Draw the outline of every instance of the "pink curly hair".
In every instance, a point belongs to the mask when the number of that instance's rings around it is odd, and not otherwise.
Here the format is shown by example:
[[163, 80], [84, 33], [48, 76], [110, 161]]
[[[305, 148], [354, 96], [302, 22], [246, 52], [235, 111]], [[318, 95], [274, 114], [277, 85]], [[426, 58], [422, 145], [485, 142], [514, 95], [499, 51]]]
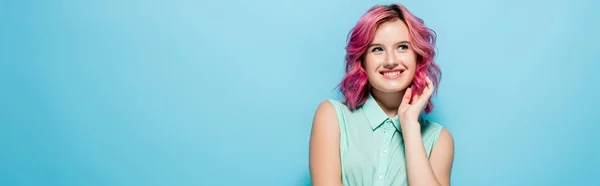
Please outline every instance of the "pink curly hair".
[[[369, 9], [359, 20], [348, 36], [345, 59], [346, 65], [346, 73], [339, 86], [344, 97], [343, 100], [351, 110], [356, 109], [364, 104], [370, 92], [371, 87], [368, 81], [367, 74], [362, 64], [364, 56], [369, 44], [372, 40], [378, 26], [385, 22], [397, 20], [401, 20], [407, 25], [409, 32], [412, 47], [416, 55], [417, 66], [414, 78], [412, 84], [413, 96], [417, 94], [421, 94], [426, 86], [426, 77], [429, 77], [434, 84], [436, 93], [441, 77], [441, 72], [438, 66], [434, 61], [435, 54], [436, 32], [425, 26], [423, 20], [415, 16], [402, 5], [398, 4], [392, 4], [390, 5], [377, 5]], [[425, 108], [425, 113], [430, 113], [433, 109], [433, 104], [430, 100]]]

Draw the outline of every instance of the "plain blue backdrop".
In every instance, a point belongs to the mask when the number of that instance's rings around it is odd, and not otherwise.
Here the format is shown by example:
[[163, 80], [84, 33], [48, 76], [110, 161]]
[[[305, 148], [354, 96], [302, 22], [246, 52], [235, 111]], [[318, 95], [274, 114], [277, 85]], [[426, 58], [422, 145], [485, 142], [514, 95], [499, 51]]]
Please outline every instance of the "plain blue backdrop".
[[313, 114], [318, 104], [327, 98], [340, 98], [335, 88], [343, 75], [343, 60], [346, 35], [363, 13], [373, 5], [397, 2], [404, 4], [438, 33], [438, 62], [443, 73], [435, 110], [429, 117], [447, 127], [455, 138], [456, 152], [451, 184], [460, 186], [553, 185], [599, 185], [600, 150], [599, 119], [600, 53], [599, 1], [535, 0], [373, 1], [346, 0], [260, 1], [122, 0], [88, 1], [2, 1], [0, 5], [0, 185], [13, 186], [40, 185], [50, 186], [215, 185], [310, 186], [308, 163], [308, 143]]

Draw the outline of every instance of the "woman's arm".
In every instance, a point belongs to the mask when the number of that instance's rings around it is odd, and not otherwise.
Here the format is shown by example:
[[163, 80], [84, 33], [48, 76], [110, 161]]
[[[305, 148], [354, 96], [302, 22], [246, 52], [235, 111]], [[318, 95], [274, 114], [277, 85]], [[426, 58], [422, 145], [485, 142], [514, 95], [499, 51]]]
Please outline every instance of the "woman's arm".
[[311, 180], [313, 186], [342, 186], [341, 179], [341, 170], [339, 144], [339, 138], [340, 134], [337, 116], [335, 109], [331, 103], [327, 101], [323, 101], [319, 106], [315, 114], [310, 138], [309, 157], [309, 163]]
[[409, 185], [414, 186], [450, 186], [450, 177], [453, 160], [454, 150], [454, 144], [452, 136], [446, 129], [442, 129], [437, 142], [433, 148], [429, 159], [427, 156], [421, 136], [421, 132], [419, 128], [415, 127], [417, 129], [411, 129], [414, 131], [403, 131], [405, 146], [405, 151], [407, 166]]
[[412, 96], [412, 88], [408, 88], [404, 94], [402, 102], [399, 107], [398, 113], [401, 125], [405, 148], [406, 163], [409, 185], [414, 186], [446, 186], [450, 185], [450, 171], [452, 166], [454, 153], [454, 143], [451, 135], [446, 129], [442, 129], [437, 141], [433, 148], [429, 158], [428, 159], [422, 139], [421, 130], [421, 124], [417, 121], [421, 112], [426, 106], [434, 90], [432, 81], [428, 77], [426, 78], [427, 86], [420, 95]]

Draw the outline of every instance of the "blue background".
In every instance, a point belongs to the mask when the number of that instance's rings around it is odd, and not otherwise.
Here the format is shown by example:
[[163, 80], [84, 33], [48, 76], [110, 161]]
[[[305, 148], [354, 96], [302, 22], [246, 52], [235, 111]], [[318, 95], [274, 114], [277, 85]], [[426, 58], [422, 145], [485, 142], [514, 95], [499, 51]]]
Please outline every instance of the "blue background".
[[7, 1], [0, 2], [0, 185], [112, 185], [116, 186], [147, 185], [310, 185], [308, 165], [308, 143], [313, 115], [318, 103], [326, 99], [339, 97], [335, 87], [343, 75], [343, 60], [346, 35], [362, 14], [374, 4], [401, 2], [438, 33], [438, 62], [444, 74], [434, 110], [430, 117], [448, 128], [455, 138], [456, 154], [452, 177], [453, 185], [479, 186], [532, 185], [599, 185], [600, 149], [598, 97], [600, 77], [596, 73], [600, 66], [598, 1], [534, 1], [530, 0], [452, 1], [360, 1], [356, 0], [252, 1], [197, 1], [185, 0], [163, 1]]

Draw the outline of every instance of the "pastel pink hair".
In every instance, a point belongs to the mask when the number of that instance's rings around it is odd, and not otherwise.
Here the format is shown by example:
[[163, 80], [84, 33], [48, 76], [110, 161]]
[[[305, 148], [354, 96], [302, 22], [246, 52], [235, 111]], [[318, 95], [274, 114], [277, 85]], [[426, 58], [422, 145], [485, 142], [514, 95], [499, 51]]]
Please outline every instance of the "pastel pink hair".
[[[434, 61], [435, 54], [436, 32], [425, 26], [423, 20], [415, 16], [402, 5], [398, 4], [393, 4], [389, 5], [377, 5], [369, 9], [359, 20], [348, 36], [345, 59], [346, 65], [346, 73], [342, 81], [338, 86], [344, 97], [343, 100], [352, 111], [363, 105], [370, 93], [371, 86], [368, 82], [367, 74], [363, 66], [364, 55], [368, 47], [374, 36], [377, 27], [383, 23], [390, 21], [399, 20], [403, 21], [407, 26], [409, 33], [411, 46], [416, 55], [417, 66], [412, 84], [413, 96], [422, 92], [426, 86], [426, 77], [428, 76], [434, 84], [436, 93], [441, 77], [441, 71]], [[430, 113], [433, 109], [433, 104], [430, 99], [425, 109], [425, 113]]]

